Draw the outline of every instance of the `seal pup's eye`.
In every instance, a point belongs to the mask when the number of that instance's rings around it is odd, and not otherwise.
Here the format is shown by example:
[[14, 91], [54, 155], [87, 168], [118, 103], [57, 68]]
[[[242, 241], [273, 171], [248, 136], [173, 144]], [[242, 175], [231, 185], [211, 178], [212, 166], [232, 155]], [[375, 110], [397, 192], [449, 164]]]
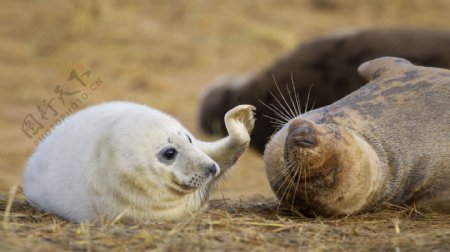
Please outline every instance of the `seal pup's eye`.
[[176, 158], [178, 152], [177, 151], [175, 148], [170, 148], [166, 150], [163, 153], [163, 157], [168, 160], [172, 160]]
[[158, 156], [159, 160], [164, 163], [169, 164], [173, 162], [176, 159], [178, 152], [175, 148], [171, 147], [167, 147], [160, 151], [159, 155]]

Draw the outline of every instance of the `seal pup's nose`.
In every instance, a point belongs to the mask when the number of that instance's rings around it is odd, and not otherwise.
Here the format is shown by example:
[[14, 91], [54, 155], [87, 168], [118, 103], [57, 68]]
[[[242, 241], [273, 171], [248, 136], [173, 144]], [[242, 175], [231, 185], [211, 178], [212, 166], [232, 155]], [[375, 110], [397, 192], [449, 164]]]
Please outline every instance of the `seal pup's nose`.
[[316, 136], [316, 132], [312, 123], [303, 119], [294, 119], [291, 123], [289, 127], [288, 137], [288, 141], [289, 141], [301, 147], [306, 148], [311, 148], [316, 146], [317, 145]]
[[219, 171], [219, 170], [216, 164], [214, 163], [210, 164], [205, 167], [205, 176], [214, 176], [218, 175]]

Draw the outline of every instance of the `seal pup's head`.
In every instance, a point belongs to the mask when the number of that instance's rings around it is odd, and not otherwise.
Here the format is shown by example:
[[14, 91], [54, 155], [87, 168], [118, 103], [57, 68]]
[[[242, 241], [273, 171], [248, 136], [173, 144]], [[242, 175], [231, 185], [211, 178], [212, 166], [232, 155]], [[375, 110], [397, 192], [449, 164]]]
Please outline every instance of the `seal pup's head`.
[[98, 213], [108, 216], [116, 216], [123, 213], [125, 217], [138, 220], [170, 220], [179, 218], [197, 211], [205, 205], [213, 182], [220, 173], [220, 166], [197, 146], [197, 141], [178, 121], [167, 115], [155, 110], [153, 114], [144, 116], [138, 113], [130, 113], [123, 119], [114, 123], [102, 139], [97, 148], [97, 158], [98, 165], [90, 184], [90, 189], [94, 198], [92, 201]]
[[286, 123], [268, 142], [264, 155], [266, 174], [273, 190], [283, 205], [300, 211], [307, 216], [321, 215], [325, 216], [338, 215], [345, 215], [357, 212], [365, 207], [376, 192], [379, 185], [380, 175], [379, 168], [380, 162], [376, 153], [368, 143], [351, 129], [335, 124], [318, 124], [299, 116]]
[[152, 167], [155, 173], [160, 173], [160, 175], [169, 179], [170, 183], [166, 182], [170, 189], [183, 191], [187, 193], [198, 189], [205, 186], [215, 177], [220, 174], [220, 167], [208, 156], [195, 145], [190, 134], [181, 130], [175, 134], [171, 134], [166, 131], [167, 138], [164, 142], [164, 138], [159, 140], [160, 144], [154, 149], [156, 158], [155, 163]]

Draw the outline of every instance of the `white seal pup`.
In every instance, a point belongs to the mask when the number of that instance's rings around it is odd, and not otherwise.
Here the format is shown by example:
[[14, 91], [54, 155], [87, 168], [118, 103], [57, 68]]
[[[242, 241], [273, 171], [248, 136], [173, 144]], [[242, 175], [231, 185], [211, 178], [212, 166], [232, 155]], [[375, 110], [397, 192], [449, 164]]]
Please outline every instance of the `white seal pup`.
[[175, 220], [191, 214], [206, 206], [210, 190], [216, 180], [234, 164], [242, 153], [248, 148], [251, 132], [254, 126], [253, 105], [240, 105], [229, 111], [224, 118], [229, 136], [214, 142], [205, 142], [198, 140], [174, 118], [162, 112], [144, 105], [127, 102], [110, 102], [90, 107], [70, 116], [59, 125], [40, 143], [28, 162], [24, 172], [24, 193], [31, 205], [73, 221], [94, 221], [100, 218], [113, 218], [121, 215], [126, 218], [136, 221]]

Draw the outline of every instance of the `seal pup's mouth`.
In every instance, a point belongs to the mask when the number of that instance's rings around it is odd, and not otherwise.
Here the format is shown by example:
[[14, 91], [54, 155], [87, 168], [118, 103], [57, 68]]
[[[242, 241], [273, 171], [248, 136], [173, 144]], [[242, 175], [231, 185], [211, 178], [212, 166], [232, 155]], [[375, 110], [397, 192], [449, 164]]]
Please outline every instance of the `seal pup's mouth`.
[[212, 181], [220, 174], [220, 168], [214, 163], [206, 165], [201, 169], [198, 170], [201, 170], [197, 172], [180, 180], [181, 179], [174, 178], [173, 181], [180, 189], [187, 192], [191, 192], [206, 185]]
[[[188, 194], [193, 192], [196, 188], [189, 186], [176, 178], [171, 179], [172, 183], [168, 183], [167, 186], [171, 191], [176, 192], [176, 193], [181, 195], [184, 194]], [[174, 175], [173, 177], [175, 177]]]

